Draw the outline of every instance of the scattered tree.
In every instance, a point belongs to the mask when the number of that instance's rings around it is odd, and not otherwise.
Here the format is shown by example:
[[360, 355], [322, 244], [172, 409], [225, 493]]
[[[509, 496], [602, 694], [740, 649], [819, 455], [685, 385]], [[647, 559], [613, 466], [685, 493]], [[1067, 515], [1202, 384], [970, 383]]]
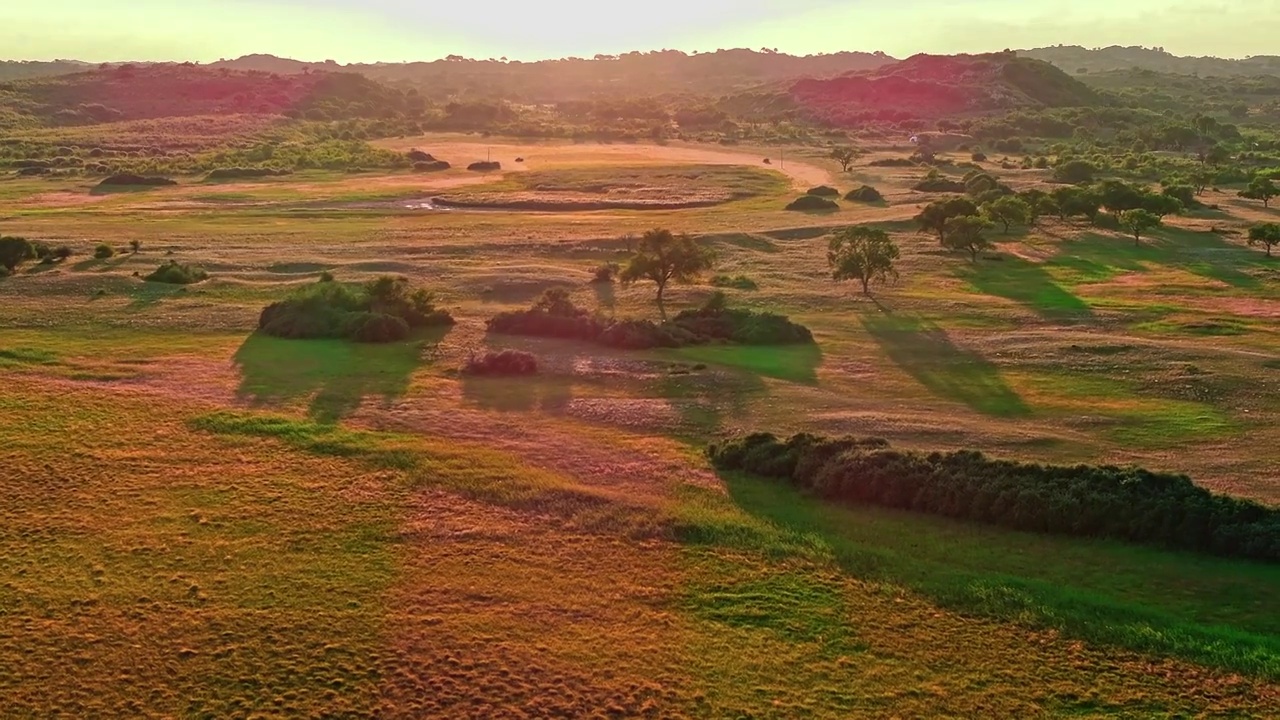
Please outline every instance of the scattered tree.
[[1280, 224], [1274, 223], [1261, 223], [1250, 228], [1248, 236], [1248, 241], [1250, 245], [1262, 245], [1265, 249], [1266, 257], [1272, 257], [1272, 248], [1280, 244]]
[[1183, 184], [1172, 184], [1163, 188], [1162, 194], [1174, 198], [1180, 202], [1184, 208], [1192, 208], [1198, 205], [1196, 198], [1197, 193], [1196, 188], [1191, 185]]
[[1246, 190], [1239, 192], [1240, 196], [1249, 199], [1262, 200], [1264, 207], [1269, 207], [1270, 200], [1280, 194], [1280, 190], [1271, 178], [1262, 176], [1258, 176], [1253, 179]]
[[884, 230], [867, 226], [855, 226], [842, 229], [835, 234], [829, 244], [828, 261], [834, 279], [838, 281], [856, 279], [860, 281], [864, 295], [870, 295], [870, 283], [874, 280], [886, 282], [899, 276], [893, 264], [899, 257], [899, 250]]
[[1095, 190], [1077, 187], [1055, 189], [1053, 196], [1059, 207], [1060, 218], [1064, 220], [1069, 217], [1084, 216], [1091, 222], [1095, 222], [1101, 206], [1101, 199]]
[[655, 229], [645, 233], [639, 240], [637, 252], [623, 269], [619, 277], [622, 283], [629, 284], [642, 280], [652, 280], [657, 286], [657, 302], [661, 314], [665, 319], [664, 293], [669, 282], [690, 282], [714, 265], [714, 254], [709, 250], [700, 246], [686, 234], [675, 236], [667, 229]]
[[946, 223], [949, 219], [962, 216], [977, 215], [978, 207], [968, 198], [954, 198], [947, 200], [934, 202], [925, 207], [915, 219], [923, 231], [937, 232], [940, 242], [945, 242], [947, 231]]
[[1057, 166], [1054, 170], [1054, 179], [1058, 182], [1076, 185], [1092, 182], [1097, 172], [1097, 168], [1089, 162], [1081, 160], [1071, 160]]
[[1149, 211], [1141, 208], [1121, 211], [1119, 221], [1121, 226], [1135, 237], [1135, 246], [1139, 245], [1143, 234], [1162, 225], [1162, 219]]
[[943, 247], [952, 250], [964, 250], [970, 254], [972, 262], [977, 262], [978, 253], [993, 246], [990, 241], [983, 233], [991, 227], [990, 222], [981, 216], [973, 215], [963, 215], [948, 219], [946, 223], [945, 234], [941, 242]]
[[992, 221], [1003, 225], [1004, 233], [1009, 234], [1012, 224], [1031, 225], [1032, 209], [1028, 202], [1019, 197], [1010, 195], [1002, 197], [984, 206], [983, 212]]
[[1162, 218], [1168, 215], [1181, 213], [1184, 209], [1184, 204], [1177, 198], [1165, 193], [1148, 193], [1143, 196], [1141, 207], [1151, 213]]
[[1138, 188], [1119, 180], [1106, 180], [1098, 185], [1097, 190], [1101, 205], [1119, 218], [1120, 213], [1142, 207], [1145, 193]]
[[142, 245], [141, 241], [135, 239], [129, 241], [130, 250], [133, 255], [139, 253]]
[[841, 166], [842, 172], [849, 172], [858, 154], [854, 148], [846, 146], [841, 146], [832, 149], [830, 157], [838, 162]]

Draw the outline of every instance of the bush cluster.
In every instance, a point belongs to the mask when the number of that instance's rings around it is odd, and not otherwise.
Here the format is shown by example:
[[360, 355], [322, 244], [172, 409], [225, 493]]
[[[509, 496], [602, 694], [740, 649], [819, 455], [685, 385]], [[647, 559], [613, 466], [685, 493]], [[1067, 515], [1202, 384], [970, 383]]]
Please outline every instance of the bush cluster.
[[845, 200], [858, 202], [871, 203], [883, 202], [883, 196], [878, 190], [868, 185], [864, 185], [851, 191], [845, 196]]
[[617, 320], [605, 318], [573, 304], [563, 289], [548, 290], [530, 310], [501, 313], [488, 321], [488, 329], [493, 333], [581, 340], [619, 349], [644, 349], [730, 342], [744, 344], [767, 345], [813, 343], [810, 330], [780, 315], [726, 307], [723, 294], [717, 293], [701, 308], [683, 311], [670, 320], [661, 323], [640, 319]]
[[171, 260], [167, 263], [163, 264], [156, 270], [144, 278], [146, 281], [170, 284], [184, 285], [202, 282], [208, 278], [207, 272], [200, 268], [178, 263], [176, 260]]
[[535, 356], [527, 352], [512, 350], [505, 350], [495, 353], [491, 352], [481, 356], [473, 356], [469, 358], [463, 369], [463, 373], [468, 375], [491, 376], [524, 376], [533, 375], [538, 372], [538, 364]]
[[384, 276], [359, 287], [323, 280], [301, 289], [285, 300], [266, 307], [260, 316], [259, 329], [266, 334], [290, 339], [343, 338], [363, 342], [392, 342], [405, 339], [413, 328], [451, 325], [454, 321], [448, 312], [435, 307], [433, 295], [422, 289], [412, 290], [405, 278]]
[[468, 166], [468, 170], [472, 171], [483, 172], [496, 171], [501, 169], [501, 163], [496, 161], [489, 162], [483, 161], [475, 162]]
[[786, 209], [792, 211], [830, 211], [839, 209], [838, 204], [830, 199], [814, 195], [803, 195], [786, 206]]
[[839, 190], [830, 186], [823, 185], [811, 188], [807, 191], [808, 195], [823, 197], [838, 197], [840, 194]]
[[725, 275], [717, 275], [712, 277], [710, 282], [713, 287], [722, 288], [728, 288], [749, 291], [753, 291], [758, 289], [758, 284], [750, 278], [744, 275], [731, 276]]
[[412, 166], [413, 172], [437, 172], [447, 170], [451, 168], [451, 164], [445, 161], [434, 160], [430, 161], [425, 161], [415, 162]]
[[825, 499], [922, 512], [1034, 532], [1103, 538], [1268, 561], [1280, 561], [1280, 511], [1251, 502], [1211, 493], [1184, 476], [1111, 466], [1059, 466], [991, 459], [976, 451], [919, 453], [892, 449], [884, 439], [824, 438], [802, 433], [784, 441], [770, 434], [757, 434], [708, 447], [710, 461], [720, 470], [745, 472], [785, 481]]
[[111, 246], [105, 243], [96, 245], [93, 256], [96, 259], [108, 259], [114, 256], [116, 253], [115, 249]]

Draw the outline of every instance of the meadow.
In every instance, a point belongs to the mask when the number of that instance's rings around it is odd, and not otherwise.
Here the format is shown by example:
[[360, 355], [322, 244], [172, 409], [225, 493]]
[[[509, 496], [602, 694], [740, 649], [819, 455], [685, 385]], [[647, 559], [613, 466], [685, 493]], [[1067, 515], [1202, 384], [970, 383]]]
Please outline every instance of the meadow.
[[[1112, 463], [1187, 474], [1211, 490], [1280, 506], [1280, 262], [1245, 244], [1244, 229], [1280, 213], [1220, 189], [1137, 244], [1122, 232], [1053, 216], [1003, 235], [975, 261], [943, 249], [911, 220], [934, 197], [911, 190], [924, 170], [872, 164], [911, 153], [906, 145], [873, 146], [845, 173], [819, 149], [534, 141], [441, 134], [378, 141], [382, 151], [421, 149], [454, 165], [445, 173], [303, 171], [283, 177], [210, 183], [195, 174], [172, 186], [104, 194], [87, 178], [0, 179], [0, 232], [72, 248], [65, 262], [23, 265], [0, 289], [0, 643], [0, 692], [6, 717], [94, 716], [679, 717], [1273, 717], [1280, 705], [1280, 567], [1104, 541], [1049, 537], [882, 509], [832, 506], [756, 477], [716, 473], [702, 453], [707, 442], [755, 430], [877, 436], [916, 450], [978, 449], [998, 457], [1057, 463]], [[782, 313], [812, 329], [817, 343], [776, 348], [711, 345], [638, 351], [487, 333], [484, 320], [559, 288], [605, 316], [657, 318], [652, 284], [591, 283], [601, 264], [625, 262], [637, 237], [655, 226], [690, 234], [717, 254], [714, 274], [750, 279], [740, 287], [714, 288], [709, 278], [668, 288], [667, 308], [695, 307], [721, 289], [733, 305]], [[325, 274], [354, 283], [393, 273], [429, 289], [459, 322], [386, 345], [273, 338], [255, 331], [262, 308]], [[855, 284], [832, 281], [826, 255], [831, 231], [860, 223], [885, 229], [901, 249], [898, 280], [863, 296]], [[620, 195], [692, 202], [680, 207], [445, 209], [424, 206], [443, 195], [546, 201]], [[458, 372], [472, 354], [508, 348], [534, 353], [542, 371], [533, 378], [482, 378]], [[834, 213], [783, 210], [809, 187], [828, 183], [844, 193], [866, 182], [882, 192], [884, 203], [841, 202]], [[202, 267], [210, 279], [186, 287], [140, 279], [171, 259]], [[1009, 170], [992, 161], [982, 168], [1018, 190], [1049, 185], [1051, 170]], [[464, 169], [485, 158], [502, 162], [496, 174]], [[123, 252], [96, 260], [102, 242]]]

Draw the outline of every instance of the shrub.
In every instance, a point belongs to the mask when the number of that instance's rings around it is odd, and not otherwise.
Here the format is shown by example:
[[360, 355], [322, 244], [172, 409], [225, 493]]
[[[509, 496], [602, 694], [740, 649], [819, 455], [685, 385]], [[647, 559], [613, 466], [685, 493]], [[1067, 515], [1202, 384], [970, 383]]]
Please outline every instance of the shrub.
[[868, 185], [865, 185], [853, 190], [845, 196], [845, 200], [866, 203], [878, 203], [884, 201], [883, 195], [876, 189]]
[[107, 259], [113, 257], [116, 253], [113, 247], [104, 243], [96, 246], [95, 248], [93, 257], [96, 259]]
[[527, 352], [512, 350], [505, 350], [495, 353], [491, 352], [479, 357], [472, 355], [461, 371], [467, 375], [490, 376], [524, 376], [533, 375], [538, 372], [538, 364], [535, 356]]
[[413, 172], [435, 172], [447, 170], [451, 168], [451, 164], [445, 161], [428, 161], [426, 162], [415, 162], [412, 167]]
[[870, 161], [868, 165], [874, 167], [914, 167], [918, 165], [917, 161], [907, 158], [886, 158]]
[[786, 210], [793, 211], [832, 211], [840, 209], [838, 204], [830, 199], [813, 195], [805, 195], [798, 198], [786, 206]]
[[409, 324], [403, 318], [379, 312], [357, 312], [346, 319], [347, 334], [350, 338], [359, 342], [374, 343], [394, 342], [405, 339], [409, 335], [410, 329]]
[[707, 448], [710, 459], [721, 470], [746, 472], [784, 481], [824, 499], [928, 513], [1033, 532], [1104, 538], [1269, 561], [1280, 561], [1280, 511], [1251, 502], [1210, 493], [1182, 475], [1153, 473], [1142, 469], [1080, 465], [1068, 467], [990, 459], [976, 451], [920, 453], [893, 449], [883, 439], [825, 438], [804, 434], [783, 441], [770, 434], [756, 434]]
[[270, 335], [286, 338], [343, 338], [366, 342], [391, 342], [406, 338], [412, 328], [452, 325], [454, 321], [448, 312], [434, 308], [432, 295], [424, 290], [411, 290], [406, 278], [382, 277], [359, 287], [323, 280], [298, 290], [291, 297], [264, 308], [259, 320], [259, 329]]
[[823, 185], [811, 188], [807, 191], [808, 195], [823, 197], [838, 197], [840, 194], [839, 190], [833, 187]]
[[971, 155], [971, 160], [976, 163], [984, 162], [988, 160], [986, 154], [980, 151], [974, 151]]
[[758, 289], [758, 284], [747, 276], [741, 275], [735, 276], [717, 275], [712, 277], [710, 282], [712, 286], [720, 288], [729, 288], [748, 291], [753, 291]]
[[73, 255], [73, 250], [68, 246], [62, 245], [53, 249], [53, 257], [59, 261], [64, 261]]
[[434, 156], [419, 149], [414, 148], [410, 150], [406, 155], [409, 160], [416, 163], [420, 162], [431, 163], [438, 161], [434, 157]]
[[596, 284], [605, 284], [612, 283], [620, 268], [617, 263], [604, 263], [597, 267], [594, 271], [591, 283]]
[[1053, 172], [1054, 180], [1061, 183], [1074, 184], [1086, 184], [1092, 182], [1099, 169], [1092, 164], [1083, 160], [1071, 160], [1057, 166]]
[[6, 270], [6, 274], [11, 274], [19, 264], [36, 256], [35, 248], [26, 238], [7, 236], [0, 238], [0, 266]]
[[156, 176], [146, 176], [128, 173], [120, 173], [106, 177], [99, 183], [99, 187], [106, 186], [163, 186], [176, 185], [177, 182], [168, 178]]
[[501, 163], [496, 161], [481, 161], [470, 164], [467, 169], [471, 171], [484, 172], [496, 171], [501, 169]]
[[181, 264], [171, 259], [168, 263], [163, 264], [156, 270], [144, 278], [148, 282], [183, 285], [198, 283], [207, 279], [208, 275], [203, 269]]

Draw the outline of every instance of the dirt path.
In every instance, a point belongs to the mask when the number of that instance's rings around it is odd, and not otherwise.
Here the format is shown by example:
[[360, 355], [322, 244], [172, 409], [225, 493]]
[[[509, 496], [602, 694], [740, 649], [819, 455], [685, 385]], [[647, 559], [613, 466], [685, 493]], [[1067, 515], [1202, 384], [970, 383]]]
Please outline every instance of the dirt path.
[[782, 159], [774, 155], [770, 164], [764, 164], [763, 156], [740, 151], [731, 151], [681, 144], [662, 145], [644, 144], [579, 144], [500, 141], [481, 143], [458, 136], [426, 136], [381, 141], [373, 144], [380, 147], [401, 151], [418, 148], [450, 162], [456, 167], [464, 167], [472, 162], [489, 158], [502, 164], [504, 172], [599, 165], [648, 165], [710, 164], [742, 166], [779, 171], [788, 176], [796, 187], [806, 188], [831, 182], [831, 172], [817, 165]]

